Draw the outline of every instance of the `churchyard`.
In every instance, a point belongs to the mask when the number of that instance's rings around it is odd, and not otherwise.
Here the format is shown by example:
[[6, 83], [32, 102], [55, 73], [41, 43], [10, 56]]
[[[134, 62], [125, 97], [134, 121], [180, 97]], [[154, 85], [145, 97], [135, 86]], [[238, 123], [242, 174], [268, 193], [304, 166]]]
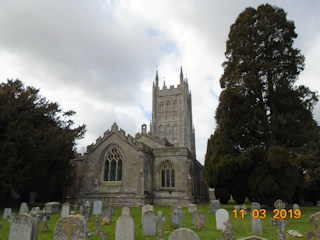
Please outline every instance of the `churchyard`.
[[[15, 217], [21, 213], [28, 211], [29, 215], [33, 217], [33, 221], [38, 222], [38, 240], [55, 239], [68, 239], [67, 235], [73, 231], [70, 224], [77, 224], [91, 235], [88, 239], [116, 239], [116, 233], [129, 240], [126, 234], [134, 234], [134, 239], [156, 239], [159, 234], [159, 224], [163, 225], [163, 239], [181, 239], [176, 237], [178, 232], [172, 233], [180, 227], [191, 229], [188, 233], [181, 234], [195, 234], [201, 239], [247, 239], [246, 237], [255, 235], [263, 239], [278, 239], [278, 231], [278, 227], [280, 220], [273, 219], [274, 215], [273, 208], [267, 208], [262, 205], [260, 209], [266, 209], [265, 218], [251, 220], [250, 213], [251, 209], [259, 209], [259, 205], [255, 203], [246, 202], [245, 207], [241, 206], [236, 206], [234, 202], [224, 205], [217, 206], [213, 204], [210, 208], [208, 204], [196, 205], [190, 205], [189, 207], [175, 208], [158, 206], [130, 207], [110, 207], [102, 206], [99, 202], [93, 206], [87, 203], [81, 206], [76, 206], [67, 204], [63, 204], [58, 205], [54, 203], [46, 205], [46, 211], [43, 210], [44, 205], [38, 205], [39, 208], [31, 208], [37, 206], [28, 206], [29, 209], [13, 208], [14, 215], [9, 221], [5, 218], [11, 215], [10, 211], [1, 209], [1, 213], [0, 224], [1, 224], [0, 235], [0, 240], [11, 239], [22, 239], [16, 238], [20, 231], [26, 235], [32, 231], [24, 225], [17, 225], [18, 219]], [[301, 217], [295, 219], [293, 214], [292, 218], [288, 217], [284, 220], [289, 222], [284, 224], [285, 230], [296, 230], [304, 236], [314, 228], [308, 221], [310, 215], [314, 214], [320, 211], [320, 207], [300, 207], [301, 213]], [[73, 211], [80, 212], [85, 217], [80, 217], [74, 214], [70, 215]], [[22, 221], [27, 222], [30, 217], [24, 215]], [[279, 238], [280, 239], [296, 239], [286, 234], [285, 238]], [[10, 223], [16, 224], [15, 228], [10, 229]], [[292, 206], [286, 206], [286, 212], [293, 208]], [[237, 217], [235, 218], [235, 209], [237, 209]], [[103, 217], [97, 217], [93, 214], [98, 214]], [[278, 204], [280, 210], [284, 207]], [[242, 212], [247, 214], [242, 218]], [[12, 238], [7, 238], [10, 232]], [[226, 221], [228, 214], [230, 221]], [[317, 227], [319, 232], [319, 218]], [[61, 219], [61, 215], [66, 217]], [[251, 232], [256, 230], [256, 234]], [[262, 230], [263, 234], [258, 233]], [[226, 230], [217, 230], [217, 228]], [[157, 221], [161, 218], [162, 221]]]

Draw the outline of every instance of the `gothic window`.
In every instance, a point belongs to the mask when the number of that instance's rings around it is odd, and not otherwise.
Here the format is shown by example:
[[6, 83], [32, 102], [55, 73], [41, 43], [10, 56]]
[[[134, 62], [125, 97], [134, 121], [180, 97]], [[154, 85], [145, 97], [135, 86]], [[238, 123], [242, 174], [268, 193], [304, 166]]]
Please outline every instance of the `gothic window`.
[[171, 127], [170, 124], [167, 124], [166, 129], [166, 137], [169, 138], [171, 137], [172, 133]]
[[164, 132], [163, 126], [161, 125], [159, 125], [159, 129], [158, 134], [159, 136], [163, 136]]
[[160, 102], [159, 107], [159, 118], [162, 119], [164, 118], [164, 103], [162, 102]]
[[118, 149], [114, 146], [106, 153], [105, 158], [104, 178], [104, 181], [121, 181], [122, 179], [122, 165], [123, 159], [122, 155]]
[[167, 101], [166, 106], [166, 119], [171, 119], [172, 109], [171, 102], [169, 101]]
[[170, 161], [165, 161], [162, 165], [160, 171], [160, 183], [161, 188], [166, 189], [171, 189], [175, 187], [175, 171], [173, 165]]
[[175, 142], [179, 140], [178, 135], [178, 125], [176, 122], [173, 126], [173, 141]]
[[178, 102], [176, 99], [173, 104], [173, 114], [174, 118], [178, 118]]

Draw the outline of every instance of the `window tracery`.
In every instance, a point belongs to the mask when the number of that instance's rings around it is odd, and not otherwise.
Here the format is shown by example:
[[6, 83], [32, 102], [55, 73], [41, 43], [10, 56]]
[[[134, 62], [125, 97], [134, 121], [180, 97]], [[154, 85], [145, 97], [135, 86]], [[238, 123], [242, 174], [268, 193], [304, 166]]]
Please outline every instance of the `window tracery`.
[[175, 187], [175, 170], [173, 164], [169, 161], [165, 161], [162, 165], [160, 171], [160, 187], [163, 189], [171, 189]]
[[104, 181], [121, 181], [122, 179], [122, 166], [123, 158], [121, 152], [114, 146], [106, 153], [105, 157], [104, 176]]

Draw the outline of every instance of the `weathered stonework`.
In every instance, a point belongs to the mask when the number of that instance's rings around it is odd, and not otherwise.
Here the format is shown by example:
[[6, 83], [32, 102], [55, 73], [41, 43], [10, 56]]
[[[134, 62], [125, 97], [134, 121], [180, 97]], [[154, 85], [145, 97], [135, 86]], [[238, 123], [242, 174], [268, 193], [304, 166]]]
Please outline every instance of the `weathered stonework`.
[[[103, 136], [98, 138], [95, 143], [87, 147], [87, 152], [83, 155], [78, 155], [76, 159], [72, 160], [74, 167], [73, 177], [74, 181], [68, 192], [70, 199], [79, 202], [102, 200], [104, 204], [123, 205], [142, 205], [146, 204], [159, 205], [186, 205], [190, 203], [199, 203], [208, 201], [208, 189], [203, 180], [203, 166], [196, 160], [194, 142], [194, 130], [192, 124], [191, 97], [187, 82], [183, 77], [181, 69], [180, 78], [180, 85], [176, 88], [165, 89], [160, 90], [158, 86], [158, 74], [153, 88], [153, 107], [151, 132], [147, 132], [146, 124], [142, 125], [142, 131], [133, 137], [127, 134], [114, 123], [110, 130], [106, 131]], [[158, 124], [171, 128], [164, 128], [164, 132], [159, 132]], [[161, 107], [164, 102], [169, 105]], [[160, 103], [161, 109], [157, 108]]]

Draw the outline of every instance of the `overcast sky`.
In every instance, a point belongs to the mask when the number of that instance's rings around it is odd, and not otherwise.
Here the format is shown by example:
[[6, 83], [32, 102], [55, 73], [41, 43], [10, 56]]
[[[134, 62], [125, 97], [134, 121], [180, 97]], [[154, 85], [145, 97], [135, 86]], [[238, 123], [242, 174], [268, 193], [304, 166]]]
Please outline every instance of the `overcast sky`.
[[[305, 69], [296, 84], [303, 84], [315, 91], [319, 91], [320, 61], [320, 0], [284, 0], [270, 1], [248, 0], [230, 0], [224, 1], [202, 0], [84, 0], [51, 1], [47, 0], [0, 0], [0, 79], [3, 83], [8, 79], [20, 79], [27, 85], [40, 88], [40, 93], [50, 100], [59, 102], [63, 110], [75, 110], [78, 114], [73, 118], [77, 125], [86, 124], [87, 131], [84, 139], [78, 141], [77, 149], [82, 152], [88, 144], [92, 143], [116, 122], [124, 130], [133, 136], [140, 131], [140, 125], [151, 121], [152, 84], [158, 67], [161, 87], [165, 78], [166, 85], [177, 85], [179, 81], [179, 69], [181, 65], [188, 79], [192, 94], [193, 120], [195, 128], [197, 155], [198, 160], [203, 164], [208, 137], [214, 132], [215, 126], [214, 116], [221, 90], [219, 80], [223, 72], [222, 64], [225, 59], [225, 46], [230, 26], [244, 9], [250, 6], [254, 7], [267, 2], [282, 8], [287, 12], [287, 19], [295, 21], [297, 36], [295, 45], [306, 56]], [[314, 110], [315, 119], [320, 123], [320, 104]]]

